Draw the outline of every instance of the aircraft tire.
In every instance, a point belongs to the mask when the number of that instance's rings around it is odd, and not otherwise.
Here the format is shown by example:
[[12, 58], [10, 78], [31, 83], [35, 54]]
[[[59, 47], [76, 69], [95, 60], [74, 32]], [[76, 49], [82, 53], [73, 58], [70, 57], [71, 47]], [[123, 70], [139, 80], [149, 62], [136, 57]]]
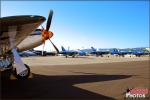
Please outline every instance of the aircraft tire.
[[16, 78], [20, 80], [27, 79], [29, 77], [30, 73], [30, 69], [28, 65], [26, 64], [24, 64], [27, 69], [27, 71], [25, 71], [25, 72], [21, 74], [17, 74], [16, 68], [14, 71], [14, 74]]

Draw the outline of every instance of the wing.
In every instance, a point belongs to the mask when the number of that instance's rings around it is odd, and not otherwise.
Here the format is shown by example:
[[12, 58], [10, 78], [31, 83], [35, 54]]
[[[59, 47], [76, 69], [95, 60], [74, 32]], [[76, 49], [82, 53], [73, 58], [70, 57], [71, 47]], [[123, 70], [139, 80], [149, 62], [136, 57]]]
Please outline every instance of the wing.
[[16, 16], [4, 17], [0, 18], [0, 47], [1, 51], [4, 50], [6, 52], [10, 50], [11, 49], [10, 46], [10, 38], [14, 38], [11, 36], [14, 36], [15, 40], [14, 46], [12, 47], [15, 47], [23, 40], [35, 30], [41, 23], [45, 21], [45, 18], [41, 16], [37, 16], [28, 15], [24, 16]]

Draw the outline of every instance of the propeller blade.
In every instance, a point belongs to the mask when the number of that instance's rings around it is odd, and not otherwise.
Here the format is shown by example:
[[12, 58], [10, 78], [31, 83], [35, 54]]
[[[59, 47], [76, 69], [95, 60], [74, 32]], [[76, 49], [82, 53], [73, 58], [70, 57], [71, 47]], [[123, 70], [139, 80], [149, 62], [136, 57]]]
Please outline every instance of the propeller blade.
[[42, 56], [44, 56], [44, 50], [45, 44], [44, 42], [42, 52]]
[[57, 52], [58, 54], [59, 52], [59, 50], [58, 49], [50, 39], [48, 40], [50, 41]]
[[52, 19], [53, 13], [53, 11], [51, 9], [50, 11], [47, 22], [46, 26], [46, 30], [47, 32], [50, 28]]
[[41, 24], [41, 26], [44, 31], [44, 28]]

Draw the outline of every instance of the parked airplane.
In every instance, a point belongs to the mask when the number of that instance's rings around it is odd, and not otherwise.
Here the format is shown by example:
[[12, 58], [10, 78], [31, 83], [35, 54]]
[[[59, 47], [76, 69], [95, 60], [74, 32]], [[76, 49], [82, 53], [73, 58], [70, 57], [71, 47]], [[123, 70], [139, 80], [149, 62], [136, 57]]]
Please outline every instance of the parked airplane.
[[22, 58], [23, 57], [36, 56], [37, 56], [37, 54], [31, 51], [27, 50], [28, 51], [19, 52], [19, 54]]
[[139, 49], [135, 48], [136, 49], [132, 49], [132, 53], [130, 54], [136, 55], [134, 56], [139, 57], [143, 55], [149, 55], [149, 51], [143, 49]]
[[119, 49], [113, 48], [115, 49], [111, 49], [110, 51], [112, 55], [121, 56], [123, 57], [128, 54], [131, 54], [131, 50], [125, 49]]
[[[19, 55], [18, 52], [25, 51], [33, 48], [45, 43], [46, 40], [51, 38], [53, 35], [54, 34], [50, 31], [49, 31], [52, 19], [53, 13], [52, 9], [49, 14], [48, 21], [47, 19], [46, 29], [42, 28], [43, 29], [35, 29], [45, 21], [45, 17], [40, 16], [28, 15], [15, 16], [3, 17], [0, 18], [0, 27], [1, 25], [0, 32], [0, 72], [3, 71], [10, 69], [11, 69], [15, 76], [19, 79], [25, 79], [29, 77], [30, 73], [30, 69], [28, 65], [24, 64]], [[53, 43], [51, 40], [50, 41], [56, 50], [58, 52], [59, 52], [57, 48]]]
[[148, 55], [149, 54], [148, 51], [145, 50], [141, 48], [132, 48], [128, 49], [113, 49], [111, 50], [111, 54], [120, 56], [124, 56], [123, 57], [128, 54], [130, 55], [134, 55], [138, 57], [142, 56], [143, 55]]
[[67, 50], [62, 46], [61, 45], [62, 51], [59, 52], [59, 54], [63, 54], [67, 59], [68, 56], [72, 56], [73, 59], [76, 55], [77, 57], [78, 52], [74, 50]]
[[48, 51], [36, 50], [33, 49], [30, 51], [34, 53], [38, 56], [53, 56], [57, 55], [57, 52], [53, 51], [49, 52]]
[[41, 56], [46, 56], [47, 55], [47, 51], [41, 50], [33, 50], [32, 53], [33, 51], [36, 55]]
[[78, 55], [81, 56], [86, 56], [86, 52], [83, 51], [85, 50], [82, 50], [78, 49], [77, 52], [78, 50]]
[[87, 54], [81, 50], [66, 50], [62, 45], [61, 49], [62, 47], [62, 51], [59, 52], [59, 54], [63, 54], [67, 59], [68, 56], [72, 56], [72, 58], [79, 56], [82, 56]]
[[99, 56], [103, 57], [103, 55], [111, 53], [107, 50], [97, 50], [93, 47], [91, 47], [92, 51], [91, 54], [95, 54], [98, 58]]

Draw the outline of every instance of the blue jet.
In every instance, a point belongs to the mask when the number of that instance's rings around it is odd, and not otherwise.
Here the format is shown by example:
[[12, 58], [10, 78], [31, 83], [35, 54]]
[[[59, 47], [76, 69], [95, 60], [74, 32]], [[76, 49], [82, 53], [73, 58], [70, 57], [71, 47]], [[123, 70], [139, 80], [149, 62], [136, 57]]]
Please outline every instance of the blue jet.
[[110, 50], [112, 55], [122, 56], [123, 57], [128, 54], [131, 54], [133, 52], [131, 50], [127, 49], [119, 49], [113, 48], [115, 49]]
[[107, 50], [102, 49], [104, 50], [97, 50], [93, 47], [91, 47], [92, 51], [91, 54], [95, 54], [98, 58], [100, 55], [102, 58], [104, 54], [109, 54], [111, 52]]
[[37, 54], [31, 51], [27, 50], [28, 51], [19, 52], [19, 54], [22, 58], [23, 57], [36, 56], [37, 56]]
[[79, 54], [79, 56], [83, 56], [87, 54], [81, 50], [76, 51], [78, 50], [67, 50], [62, 46], [61, 45], [62, 51], [59, 52], [59, 54], [63, 54], [67, 59], [68, 56], [72, 56], [72, 58], [77, 57]]
[[136, 55], [134, 56], [139, 57], [143, 55], [149, 55], [150, 53], [147, 51], [143, 49], [135, 48], [136, 49], [132, 49], [132, 53], [130, 54]]

